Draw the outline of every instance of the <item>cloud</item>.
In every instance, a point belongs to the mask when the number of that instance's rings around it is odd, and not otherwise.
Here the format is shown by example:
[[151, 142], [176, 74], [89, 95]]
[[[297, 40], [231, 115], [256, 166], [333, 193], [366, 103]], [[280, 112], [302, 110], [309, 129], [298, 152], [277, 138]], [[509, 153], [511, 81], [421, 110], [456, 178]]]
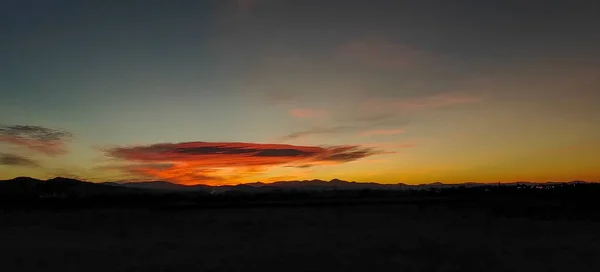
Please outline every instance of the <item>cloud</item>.
[[387, 113], [383, 114], [378, 114], [361, 116], [353, 119], [353, 121], [357, 122], [372, 123], [378, 123], [386, 120], [393, 116], [393, 114]]
[[[453, 93], [445, 93], [430, 96], [407, 98], [374, 98], [364, 101], [355, 112], [359, 112], [362, 116], [351, 119], [344, 120], [341, 124], [328, 127], [315, 127], [303, 130], [295, 131], [284, 136], [279, 140], [287, 141], [314, 135], [326, 135], [342, 133], [354, 133], [362, 131], [360, 134], [364, 136], [375, 135], [391, 135], [403, 133], [403, 129], [383, 130], [373, 129], [373, 127], [385, 125], [383, 123], [393, 119], [395, 126], [401, 121], [392, 118], [401, 113], [411, 112], [429, 109], [446, 107], [455, 105], [476, 103], [482, 101], [482, 97], [478, 96]], [[308, 116], [313, 111], [307, 110], [298, 111], [298, 115]], [[408, 121], [402, 121], [404, 124]]]
[[150, 145], [109, 148], [105, 150], [107, 156], [129, 163], [121, 169], [142, 176], [150, 177], [188, 184], [200, 183], [211, 184], [221, 184], [225, 182], [231, 182], [232, 177], [240, 177], [246, 174], [255, 174], [269, 167], [286, 166], [324, 165], [344, 163], [383, 153], [373, 148], [366, 148], [358, 146], [333, 146], [329, 147], [311, 146], [301, 146], [278, 144], [238, 143], [232, 142], [187, 142], [183, 143], [165, 143]]
[[250, 13], [252, 10], [255, 4], [255, 0], [235, 0], [237, 1], [236, 4], [238, 11], [244, 13]]
[[384, 99], [380, 98], [370, 99], [364, 102], [363, 106], [368, 109], [401, 111], [411, 111], [450, 106], [460, 104], [468, 104], [482, 101], [482, 98], [478, 96], [447, 93], [430, 96], [414, 98], [392, 98]]
[[299, 165], [287, 166], [285, 167], [300, 168], [310, 168], [316, 165], [306, 164], [302, 164], [304, 165]]
[[[328, 135], [344, 133], [356, 133], [365, 130], [369, 131], [372, 126], [386, 125], [382, 122], [389, 120], [394, 114], [384, 113], [386, 114], [378, 114], [356, 118], [339, 121], [343, 125], [336, 125], [328, 127], [315, 127], [290, 133], [280, 138], [281, 141], [286, 141], [317, 135]], [[394, 120], [394, 125], [403, 124], [407, 124], [407, 121], [398, 120]]]
[[184, 184], [193, 184], [210, 182], [215, 183], [224, 181], [224, 179], [216, 175], [217, 171], [215, 170], [192, 167], [188, 164], [165, 164], [165, 167], [153, 167], [152, 165], [144, 164], [137, 165], [130, 165], [126, 166], [121, 169], [133, 175], [149, 179], [158, 179], [178, 182]]
[[294, 117], [300, 118], [309, 117], [313, 117], [322, 116], [326, 114], [326, 111], [322, 110], [315, 109], [309, 108], [294, 108], [289, 111], [289, 114]]
[[399, 43], [394, 43], [382, 38], [365, 39], [349, 42], [339, 47], [337, 54], [340, 59], [375, 68], [394, 69], [405, 69], [430, 63], [434, 59], [432, 55], [424, 51], [416, 49], [408, 45]]
[[370, 130], [359, 133], [364, 136], [386, 135], [396, 135], [404, 133], [406, 131], [403, 129], [381, 129], [377, 130]]
[[30, 159], [25, 157], [13, 154], [0, 153], [0, 165], [12, 166], [33, 167], [39, 167], [39, 164], [33, 160]]
[[416, 143], [408, 142], [399, 142], [401, 143], [393, 142], [380, 142], [376, 143], [369, 143], [361, 144], [361, 146], [366, 147], [381, 149], [390, 150], [396, 149], [400, 149], [416, 147], [417, 145]]
[[[315, 162], [348, 162], [353, 161], [373, 155], [373, 149], [368, 148], [364, 148], [356, 146], [339, 146], [335, 147], [330, 147], [325, 153], [320, 155], [316, 157]], [[377, 152], [380, 154], [382, 152]]]
[[269, 91], [265, 92], [265, 98], [268, 104], [271, 105], [279, 105], [286, 104], [291, 102], [296, 98], [294, 94], [287, 92], [279, 90], [276, 91], [272, 90], [274, 91]]
[[316, 127], [309, 129], [294, 132], [284, 136], [281, 140], [285, 141], [292, 140], [313, 135], [333, 134], [349, 132], [354, 130], [357, 128], [354, 126], [335, 126], [331, 127]]
[[0, 143], [5, 143], [28, 148], [37, 152], [43, 153], [47, 155], [54, 156], [66, 153], [65, 143], [73, 137], [71, 133], [63, 130], [47, 128], [39, 126], [15, 125], [14, 126], [0, 125]]
[[[317, 135], [328, 135], [344, 133], [357, 133], [361, 131], [367, 131], [376, 126], [382, 126], [386, 125], [385, 122], [390, 121], [394, 114], [390, 113], [383, 114], [376, 114], [368, 115], [356, 118], [346, 118], [337, 121], [342, 125], [335, 125], [327, 127], [313, 127], [308, 129], [296, 131], [288, 134], [280, 138], [281, 141], [286, 141]], [[409, 122], [405, 120], [393, 119], [393, 125], [403, 125]], [[361, 112], [365, 113], [369, 110], [361, 111]]]

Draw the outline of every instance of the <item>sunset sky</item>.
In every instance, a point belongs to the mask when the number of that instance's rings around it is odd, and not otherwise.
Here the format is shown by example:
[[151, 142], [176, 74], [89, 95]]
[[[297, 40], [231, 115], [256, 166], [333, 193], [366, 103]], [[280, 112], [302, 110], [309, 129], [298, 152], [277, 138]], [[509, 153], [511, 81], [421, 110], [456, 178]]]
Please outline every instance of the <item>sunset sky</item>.
[[295, 0], [201, 0], [191, 1], [117, 0], [1, 0], [0, 4], [0, 179], [28, 176], [45, 179], [57, 176], [74, 177], [95, 182], [163, 180], [187, 184], [234, 184], [247, 182], [310, 179], [339, 179], [388, 183], [552, 181], [600, 180], [600, 6], [596, 1], [507, 1]]

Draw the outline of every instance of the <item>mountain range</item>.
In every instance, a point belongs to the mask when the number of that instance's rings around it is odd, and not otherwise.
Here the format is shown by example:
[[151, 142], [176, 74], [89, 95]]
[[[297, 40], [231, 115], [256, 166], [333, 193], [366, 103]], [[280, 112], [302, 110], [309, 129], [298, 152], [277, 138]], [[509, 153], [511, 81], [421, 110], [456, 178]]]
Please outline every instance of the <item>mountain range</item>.
[[[417, 185], [410, 185], [402, 183], [394, 184], [382, 184], [370, 182], [357, 182], [334, 179], [327, 181], [315, 179], [309, 180], [280, 181], [272, 183], [264, 183], [260, 182], [235, 185], [212, 186], [206, 185], [193, 185], [189, 186], [162, 181], [134, 182], [113, 182], [93, 183], [74, 179], [59, 177], [46, 180], [41, 180], [28, 177], [20, 177], [9, 180], [0, 180], [0, 195], [7, 194], [27, 194], [43, 196], [83, 195], [87, 196], [100, 195], [112, 195], [142, 193], [181, 192], [190, 192], [219, 193], [231, 191], [248, 192], [266, 192], [276, 190], [315, 191], [338, 190], [361, 190], [365, 189], [378, 190], [437, 189], [457, 187], [472, 187], [487, 186], [491, 184], [477, 183], [445, 184], [440, 182]], [[541, 183], [519, 182], [502, 184], [507, 186], [521, 184], [535, 185]]]

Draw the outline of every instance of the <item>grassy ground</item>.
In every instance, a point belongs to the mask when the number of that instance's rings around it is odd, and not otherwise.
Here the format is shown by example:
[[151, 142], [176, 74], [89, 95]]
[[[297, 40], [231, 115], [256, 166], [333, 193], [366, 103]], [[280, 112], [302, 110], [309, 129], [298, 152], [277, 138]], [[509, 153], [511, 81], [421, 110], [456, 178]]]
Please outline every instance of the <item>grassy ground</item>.
[[103, 210], [8, 212], [0, 212], [0, 265], [3, 271], [260, 271], [600, 271], [600, 226], [598, 222], [545, 220], [493, 216], [484, 212], [450, 211], [440, 208], [420, 208], [408, 205], [382, 205], [374, 206], [283, 208], [224, 209], [173, 211], [127, 210]]

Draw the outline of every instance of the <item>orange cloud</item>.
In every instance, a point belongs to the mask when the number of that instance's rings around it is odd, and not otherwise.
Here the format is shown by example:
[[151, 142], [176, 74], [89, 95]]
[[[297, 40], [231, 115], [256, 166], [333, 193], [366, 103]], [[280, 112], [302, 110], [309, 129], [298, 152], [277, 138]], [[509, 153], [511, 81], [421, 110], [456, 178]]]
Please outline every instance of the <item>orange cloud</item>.
[[290, 181], [300, 179], [304, 178], [302, 177], [304, 176], [291, 175], [288, 175], [284, 176], [279, 176], [267, 178], [267, 183], [272, 183], [282, 181]]
[[122, 167], [121, 170], [139, 177], [143, 179], [154, 179], [171, 181], [175, 181], [178, 183], [192, 185], [200, 183], [218, 184], [225, 181], [225, 179], [217, 175], [218, 170], [210, 169], [205, 169], [197, 166], [192, 163], [174, 163], [172, 164], [159, 165], [145, 164], [131, 165]]
[[362, 132], [361, 135], [366, 136], [385, 135], [394, 135], [401, 134], [405, 132], [405, 130], [401, 129], [381, 129], [379, 130], [371, 130]]
[[66, 142], [74, 136], [66, 131], [36, 126], [30, 126], [20, 125], [12, 126], [0, 125], [0, 143], [5, 143], [13, 145], [25, 147], [31, 150], [52, 156], [59, 155], [67, 153], [66, 146]]
[[295, 108], [288, 111], [291, 116], [300, 118], [307, 117], [312, 117], [321, 116], [325, 114], [325, 112], [326, 111], [309, 108]]
[[374, 149], [357, 146], [338, 146], [324, 147], [275, 144], [239, 143], [229, 142], [187, 142], [185, 143], [166, 143], [142, 146], [118, 147], [105, 150], [106, 154], [110, 157], [134, 164], [123, 166], [122, 170], [145, 177], [159, 179], [188, 184], [213, 184], [236, 183], [233, 179], [262, 172], [265, 168], [280, 166], [337, 164], [352, 161], [382, 153]]
[[409, 148], [417, 146], [417, 144], [415, 143], [401, 143], [387, 142], [384, 142], [380, 143], [373, 143], [361, 144], [361, 146], [382, 149], [396, 149]]

